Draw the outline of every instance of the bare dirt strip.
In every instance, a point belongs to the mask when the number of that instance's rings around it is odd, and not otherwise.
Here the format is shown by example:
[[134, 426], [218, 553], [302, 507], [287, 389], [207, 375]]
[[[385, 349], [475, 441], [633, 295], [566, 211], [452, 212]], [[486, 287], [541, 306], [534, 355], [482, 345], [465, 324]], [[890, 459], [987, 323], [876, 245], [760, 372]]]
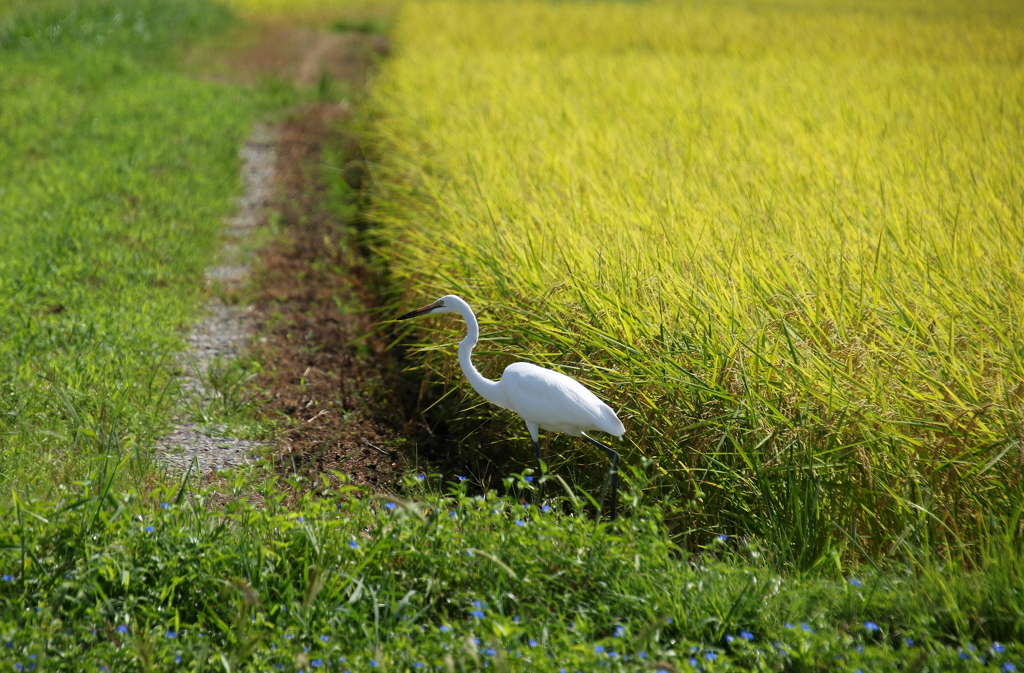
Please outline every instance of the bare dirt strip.
[[[246, 351], [264, 366], [253, 391], [262, 411], [284, 428], [271, 451], [281, 474], [332, 475], [335, 471], [374, 490], [397, 491], [401, 477], [411, 466], [407, 457], [419, 431], [407, 418], [408, 390], [397, 384], [400, 366], [391, 356], [377, 326], [380, 278], [359, 250], [357, 222], [338, 215], [324, 185], [323, 147], [341, 148], [341, 171], [355, 198], [365, 189], [360, 143], [345, 130], [351, 110], [348, 100], [305, 105], [289, 111], [283, 123], [257, 127], [241, 152], [244, 189], [237, 214], [225, 223], [223, 259], [206, 274], [212, 297], [206, 315], [189, 336], [189, 349], [182, 355], [180, 384], [185, 408], [201, 405], [218, 392], [206, 386], [209, 371]], [[325, 32], [285, 26], [263, 26], [254, 31], [243, 47], [222, 55], [211, 64], [216, 77], [249, 80], [259, 77], [287, 78], [300, 88], [331, 80], [341, 91], [358, 96], [374, 63], [387, 51], [382, 36]], [[248, 463], [263, 447], [206, 427], [183, 422], [159, 445], [159, 453], [173, 471], [198, 467], [200, 474]], [[272, 213], [281, 234], [262, 250], [254, 251], [250, 238]], [[239, 296], [253, 299], [247, 304], [233, 303]]]
[[258, 289], [256, 309], [260, 338], [254, 355], [264, 364], [264, 374], [257, 380], [265, 413], [291, 421], [282, 436], [276, 461], [282, 472], [329, 476], [334, 470], [376, 490], [395, 490], [408, 465], [406, 458], [401, 386], [394, 385], [400, 365], [388, 354], [386, 337], [379, 331], [377, 276], [359, 252], [355, 223], [338, 218], [323, 180], [323, 148], [327, 145], [344, 150], [343, 170], [355, 195], [363, 189], [359, 142], [343, 131], [347, 109], [343, 105], [309, 105], [295, 111], [279, 132], [279, 200], [276, 204], [284, 234], [263, 251], [255, 284]]

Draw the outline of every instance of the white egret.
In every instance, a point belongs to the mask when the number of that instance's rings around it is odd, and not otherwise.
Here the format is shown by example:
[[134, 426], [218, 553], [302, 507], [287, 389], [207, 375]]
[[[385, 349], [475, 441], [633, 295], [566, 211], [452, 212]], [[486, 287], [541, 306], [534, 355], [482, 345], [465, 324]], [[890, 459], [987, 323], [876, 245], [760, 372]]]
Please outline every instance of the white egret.
[[471, 385], [484, 399], [500, 407], [514, 411], [524, 420], [532, 438], [539, 466], [541, 462], [539, 439], [539, 429], [563, 433], [581, 438], [606, 452], [612, 461], [611, 478], [611, 520], [616, 517], [619, 452], [585, 433], [592, 431], [600, 431], [619, 437], [625, 433], [624, 426], [611, 408], [576, 380], [561, 373], [524, 362], [509, 364], [499, 381], [488, 380], [476, 369], [471, 360], [471, 353], [479, 338], [479, 326], [474, 313], [468, 303], [456, 295], [447, 295], [432, 303], [400, 316], [399, 321], [427, 314], [458, 313], [467, 323], [467, 336], [459, 343], [458, 354], [460, 366]]

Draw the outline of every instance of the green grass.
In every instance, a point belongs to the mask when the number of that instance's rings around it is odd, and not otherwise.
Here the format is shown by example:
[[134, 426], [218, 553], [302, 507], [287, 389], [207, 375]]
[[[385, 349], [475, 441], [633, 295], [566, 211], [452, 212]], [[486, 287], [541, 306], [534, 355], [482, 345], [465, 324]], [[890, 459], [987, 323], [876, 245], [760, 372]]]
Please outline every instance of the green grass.
[[[1021, 170], [1024, 144], [1024, 5], [1014, 2], [807, 2], [703, 3], [408, 2], [395, 23], [397, 50], [374, 87], [373, 126], [381, 145], [377, 167], [378, 245], [406, 307], [454, 291], [481, 312], [480, 369], [494, 379], [514, 359], [538, 362], [580, 377], [619, 411], [627, 429], [627, 460], [653, 456], [695, 507], [680, 524], [708, 538], [719, 531], [763, 539], [781, 566], [823, 567], [835, 551], [847, 558], [909, 557], [923, 549], [971, 557], [993, 533], [1020, 536], [1024, 372], [1020, 298], [1024, 293], [1024, 174]], [[528, 460], [529, 444], [522, 422], [506, 413], [492, 434], [469, 433], [493, 413], [463, 383], [453, 356], [463, 325], [441, 319], [416, 322], [422, 369], [448, 391], [467, 391], [462, 411], [468, 448], [503, 454], [515, 440]], [[568, 438], [552, 440], [553, 470], [593, 483], [606, 466], [603, 456]]]
[[0, 491], [40, 479], [45, 487], [70, 482], [92, 471], [99, 462], [135, 451], [140, 458], [129, 473], [139, 480], [150, 472], [146, 451], [165, 429], [176, 394], [173, 355], [183, 347], [183, 336], [205, 304], [201, 276], [220, 246], [218, 234], [240, 191], [237, 150], [255, 120], [281, 101], [283, 96], [211, 83], [177, 73], [172, 59], [177, 48], [227, 26], [232, 18], [222, 7], [197, 0], [105, 1], [55, 4], [8, 16], [0, 32], [0, 255]]
[[633, 502], [633, 516], [615, 525], [595, 522], [586, 514], [587, 498], [571, 490], [542, 509], [519, 502], [532, 488], [518, 476], [507, 481], [508, 495], [471, 496], [467, 482], [408, 479], [407, 500], [370, 496], [352, 487], [328, 488], [326, 480], [294, 503], [269, 482], [254, 495], [254, 474], [238, 473], [216, 492], [173, 486], [144, 493], [118, 491], [97, 474], [62, 491], [55, 499], [18, 502], [0, 524], [0, 654], [4, 666], [38, 664], [38, 670], [255, 670], [415, 671], [420, 663], [428, 670], [589, 671], [690, 670], [693, 656], [703, 670], [904, 670], [910, 661], [931, 670], [983, 670], [982, 663], [1021, 666], [1024, 653], [1018, 645], [994, 643], [1022, 637], [1024, 618], [1020, 556], [999, 556], [986, 577], [937, 569], [916, 575], [879, 575], [867, 568], [837, 580], [780, 576], [767, 567], [759, 549], [736, 539], [716, 540], [694, 555], [674, 545], [664, 524], [665, 503], [644, 501], [643, 491], [655, 488], [640, 469], [632, 471], [626, 498]]

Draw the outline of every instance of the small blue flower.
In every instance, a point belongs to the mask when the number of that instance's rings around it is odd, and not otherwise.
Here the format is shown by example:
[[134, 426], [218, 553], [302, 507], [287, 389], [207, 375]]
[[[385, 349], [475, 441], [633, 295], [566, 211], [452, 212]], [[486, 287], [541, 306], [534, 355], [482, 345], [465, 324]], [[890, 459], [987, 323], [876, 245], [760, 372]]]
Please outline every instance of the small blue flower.
[[393, 510], [396, 508], [396, 504], [391, 502], [389, 502], [385, 504], [385, 508], [388, 510]]
[[[691, 657], [688, 662], [692, 668], [698, 668], [699, 664], [696, 658]], [[668, 670], [659, 668], [660, 669], [656, 669], [656, 672], [667, 673]]]
[[614, 630], [614, 636], [617, 637], [621, 637], [625, 635], [625, 631], [624, 627], [620, 626], [616, 626]]
[[517, 624], [521, 621], [519, 616], [517, 615], [513, 617], [512, 621]]
[[458, 514], [454, 511], [452, 511], [448, 514], [451, 518], [455, 518], [457, 515]]
[[417, 669], [425, 667], [424, 666], [424, 664], [420, 662], [416, 662], [412, 665]]
[[471, 612], [471, 616], [478, 619], [482, 619], [484, 616], [484, 612], [480, 610], [475, 610]]
[[1006, 673], [1012, 673], [1016, 671], [1015, 665], [1009, 662], [1006, 662], [1002, 665], [1001, 670]]
[[715, 661], [717, 658], [717, 653], [709, 651], [705, 653], [704, 658], [707, 660], [711, 661]]
[[534, 477], [532, 476], [526, 476], [525, 479], [526, 482], [531, 483], [534, 481]]
[[324, 664], [323, 660], [318, 659], [314, 659], [310, 661], [310, 666], [315, 668], [318, 667], [325, 665]]
[[175, 632], [170, 630], [165, 633], [165, 637], [171, 639], [176, 639], [179, 635]]
[[551, 507], [546, 504], [541, 507], [541, 511], [544, 513], [548, 513], [551, 511]]
[[496, 655], [496, 651], [491, 648], [487, 648], [482, 651], [484, 655], [489, 656], [494, 656]]
[[669, 624], [673, 624], [674, 622], [673, 618], [669, 617], [666, 618], [666, 623]]
[[792, 623], [787, 622], [783, 624], [784, 628], [790, 629], [794, 628], [794, 627]]
[[372, 667], [376, 667], [378, 664], [377, 660], [373, 659], [372, 658], [369, 662], [369, 665]]
[[528, 640], [528, 643], [529, 647], [535, 647], [540, 643], [532, 638]]
[[451, 631], [451, 627], [447, 625], [443, 625], [439, 627], [439, 630], [443, 633], [447, 633]]
[[358, 547], [358, 543], [354, 540], [353, 540], [349, 542], [349, 544], [350, 548], [355, 549], [359, 548]]
[[641, 659], [645, 660], [647, 657], [647, 655], [645, 651], [642, 651], [638, 653], [638, 657]]
[[425, 474], [421, 474], [418, 474], [416, 478], [419, 481], [424, 481], [426, 477]]
[[995, 653], [1005, 653], [1005, 647], [998, 642], [993, 642], [991, 649]]
[[0, 579], [4, 582], [12, 582], [16, 581], [14, 576], [9, 574], [5, 574]]
[[295, 519], [300, 523], [306, 522], [305, 521], [305, 517], [303, 516], [299, 516]]
[[322, 642], [326, 643], [329, 642], [329, 636], [327, 635], [323, 635], [319, 638]]
[[151, 533], [155, 531], [155, 529], [152, 525], [148, 525], [144, 527], [144, 531], [148, 533]]
[[20, 673], [24, 670], [24, 666], [21, 662], [17, 662], [14, 664], [15, 670], [19, 673]]
[[726, 634], [725, 636], [725, 640], [727, 643], [731, 643], [736, 639], [731, 634]]
[[962, 650], [960, 650], [958, 654], [958, 655], [961, 660], [965, 660], [969, 658], [968, 654]]
[[727, 541], [728, 537], [728, 536], [723, 534], [719, 534], [717, 537], [718, 541], [723, 543]]
[[907, 647], [913, 647], [914, 645], [914, 641], [912, 638], [906, 637], [908, 638], [904, 638], [904, 642]]
[[457, 474], [456, 478], [459, 482], [463, 482], [467, 480], [467, 477], [463, 476], [458, 476]]
[[115, 629], [116, 633], [126, 634], [128, 631], [128, 627], [125, 625], [118, 625]]
[[809, 624], [805, 623], [801, 623], [801, 627], [803, 631], [809, 633], [813, 633], [813, 629], [812, 628]]
[[594, 648], [594, 652], [600, 654], [605, 652], [605, 651], [604, 647], [600, 645], [596, 645]]
[[161, 504], [161, 508], [165, 509], [169, 509], [170, 505], [168, 502], [164, 502], [162, 503]]
[[519, 519], [518, 518], [515, 522], [517, 526], [522, 527], [526, 525], [524, 521]]
[[862, 583], [859, 579], [851, 577], [847, 580], [850, 585], [856, 588], [861, 588], [862, 584]]
[[176, 655], [175, 658], [175, 663], [181, 664], [181, 657], [180, 655]]
[[870, 632], [876, 632], [880, 630], [877, 624], [871, 621], [865, 621], [863, 624], [864, 628]]
[[749, 642], [754, 640], [754, 636], [751, 632], [747, 631], [740, 631], [739, 635], [743, 639]]

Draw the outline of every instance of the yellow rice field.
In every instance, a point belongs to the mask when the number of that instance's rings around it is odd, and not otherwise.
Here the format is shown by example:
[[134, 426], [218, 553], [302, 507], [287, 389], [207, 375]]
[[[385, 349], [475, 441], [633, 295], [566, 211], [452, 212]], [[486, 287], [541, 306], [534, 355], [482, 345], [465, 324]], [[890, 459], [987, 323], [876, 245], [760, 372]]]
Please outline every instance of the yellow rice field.
[[[393, 35], [396, 52], [374, 88], [375, 129], [383, 150], [377, 170], [380, 247], [410, 305], [450, 292], [461, 294], [482, 313], [481, 370], [495, 378], [511, 359], [533, 360], [578, 375], [622, 412], [632, 457], [651, 455], [689, 499], [702, 526], [769, 535], [793, 515], [832, 524], [865, 544], [909, 534], [968, 540], [987, 512], [1016, 505], [1024, 456], [1024, 5], [1014, 2], [749, 2], [563, 3], [424, 0], [405, 4]], [[463, 326], [439, 320], [424, 338], [425, 365], [459, 383], [452, 352]], [[792, 545], [828, 546], [829, 534]], [[806, 508], [791, 514], [786, 497]]]

